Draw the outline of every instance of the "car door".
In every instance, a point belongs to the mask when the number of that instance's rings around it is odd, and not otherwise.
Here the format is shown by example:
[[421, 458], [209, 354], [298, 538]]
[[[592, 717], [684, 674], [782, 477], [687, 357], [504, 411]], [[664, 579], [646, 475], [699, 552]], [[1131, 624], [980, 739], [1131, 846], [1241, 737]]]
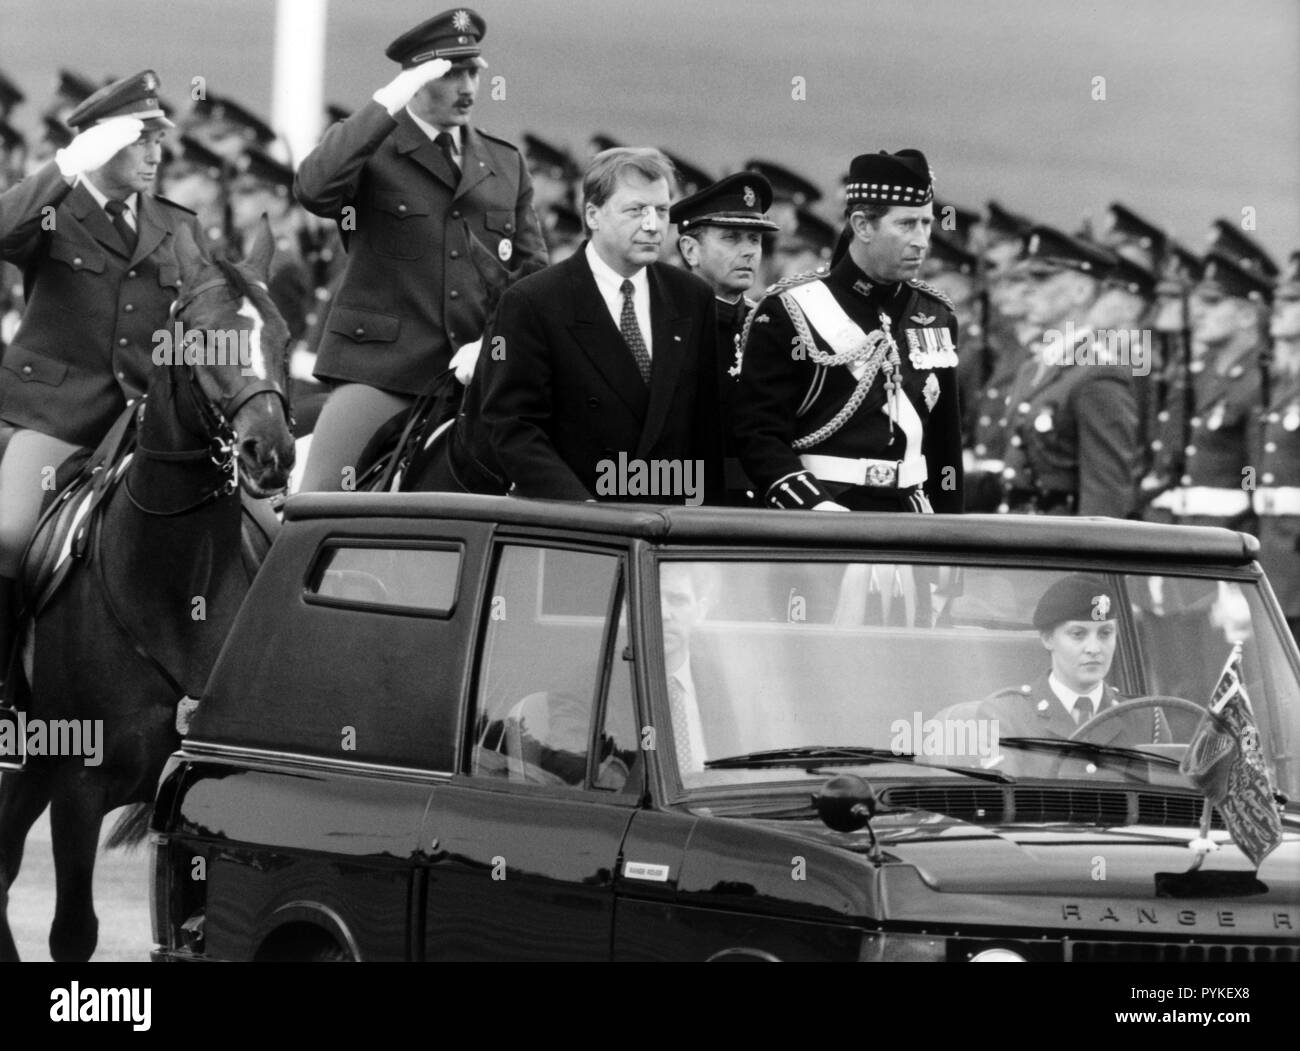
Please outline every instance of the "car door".
[[643, 773], [632, 707], [621, 552], [509, 539], [495, 553], [459, 770], [450, 783], [436, 787], [426, 821], [425, 952], [426, 959], [605, 960], [611, 955], [615, 879], [622, 840], [639, 799]]

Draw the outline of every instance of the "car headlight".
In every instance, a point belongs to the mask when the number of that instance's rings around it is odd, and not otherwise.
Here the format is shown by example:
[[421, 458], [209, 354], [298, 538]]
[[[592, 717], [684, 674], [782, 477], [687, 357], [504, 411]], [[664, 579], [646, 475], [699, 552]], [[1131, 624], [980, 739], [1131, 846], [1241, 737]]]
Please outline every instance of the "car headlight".
[[1015, 950], [1004, 946], [999, 946], [982, 950], [970, 957], [969, 962], [1028, 962], [1027, 958]]

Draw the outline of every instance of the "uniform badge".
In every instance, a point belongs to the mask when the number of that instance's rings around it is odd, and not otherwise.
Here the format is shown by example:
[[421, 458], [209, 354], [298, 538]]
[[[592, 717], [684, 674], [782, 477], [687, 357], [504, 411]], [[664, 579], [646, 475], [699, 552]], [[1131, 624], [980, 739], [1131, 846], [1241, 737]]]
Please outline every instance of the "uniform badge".
[[870, 295], [873, 287], [870, 282], [861, 279], [857, 279], [852, 286], [852, 290], [864, 296]]
[[923, 397], [927, 409], [932, 411], [939, 398], [940, 392], [939, 383], [934, 373], [932, 371], [928, 376], [923, 388]]
[[751, 208], [755, 207], [757, 200], [756, 195], [752, 187], [746, 185], [743, 189], [742, 197], [747, 208]]
[[1282, 425], [1286, 431], [1292, 432], [1300, 428], [1300, 406], [1291, 406], [1283, 419]]
[[1033, 425], [1035, 430], [1039, 433], [1045, 433], [1050, 432], [1053, 428], [1053, 417], [1051, 412], [1045, 410], [1036, 417]]
[[452, 25], [460, 33], [468, 32], [472, 27], [470, 16], [466, 10], [460, 9], [453, 14]]
[[933, 323], [935, 316], [918, 313], [918, 314], [911, 316], [910, 320], [914, 323], [921, 326], [927, 326]]
[[499, 257], [502, 262], [509, 262], [513, 254], [513, 245], [510, 238], [503, 238], [499, 244], [498, 249], [498, 253]]

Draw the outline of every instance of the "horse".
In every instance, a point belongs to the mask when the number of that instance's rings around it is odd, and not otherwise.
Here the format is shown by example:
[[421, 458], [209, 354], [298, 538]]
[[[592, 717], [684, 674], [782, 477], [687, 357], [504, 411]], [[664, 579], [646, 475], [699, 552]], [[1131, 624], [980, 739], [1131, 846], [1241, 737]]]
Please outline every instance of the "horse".
[[102, 741], [96, 763], [85, 755], [29, 755], [25, 769], [0, 776], [0, 961], [19, 958], [7, 917], [8, 892], [19, 871], [26, 835], [48, 804], [56, 875], [56, 910], [48, 938], [53, 960], [86, 962], [97, 945], [98, 924], [93, 905], [93, 872], [104, 814], [128, 806], [106, 845], [130, 845], [143, 840], [157, 784], [168, 756], [178, 747], [177, 710], [182, 694], [198, 698], [255, 570], [243, 555], [241, 490], [262, 499], [284, 488], [295, 456], [288, 409], [288, 329], [266, 290], [274, 240], [265, 220], [244, 261], [208, 260], [186, 228], [175, 239], [182, 284], [167, 321], [183, 346], [171, 345], [175, 360], [159, 365], [159, 334], [147, 393], [134, 408], [136, 443], [111, 489], [106, 486], [88, 549], [27, 624], [23, 643], [22, 694], [30, 720], [71, 720]]

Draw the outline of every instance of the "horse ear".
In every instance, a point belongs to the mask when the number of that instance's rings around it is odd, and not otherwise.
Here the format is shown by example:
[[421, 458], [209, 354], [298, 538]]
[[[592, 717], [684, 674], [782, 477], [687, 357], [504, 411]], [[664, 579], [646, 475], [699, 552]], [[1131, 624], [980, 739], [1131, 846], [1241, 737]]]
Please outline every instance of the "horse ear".
[[267, 214], [263, 213], [251, 246], [245, 256], [244, 264], [252, 269], [264, 284], [269, 280], [270, 265], [275, 248], [275, 241]]
[[203, 254], [189, 225], [183, 223], [177, 230], [174, 237], [174, 247], [182, 281], [186, 284], [195, 284], [194, 278], [201, 269], [210, 264]]

